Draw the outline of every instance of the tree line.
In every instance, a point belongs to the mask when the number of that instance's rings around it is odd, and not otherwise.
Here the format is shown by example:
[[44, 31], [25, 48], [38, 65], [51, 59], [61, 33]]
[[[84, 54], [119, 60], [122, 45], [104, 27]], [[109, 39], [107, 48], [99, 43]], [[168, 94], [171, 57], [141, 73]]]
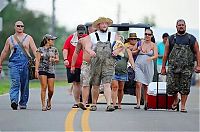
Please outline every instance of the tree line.
[[[51, 25], [51, 18], [48, 16], [40, 12], [34, 12], [26, 8], [24, 2], [26, 1], [22, 0], [17, 0], [13, 1], [9, 0], [9, 2], [8, 6], [3, 9], [0, 13], [0, 17], [4, 18], [3, 19], [3, 29], [0, 33], [0, 51], [2, 51], [7, 38], [12, 34], [14, 34], [14, 23], [19, 20], [23, 21], [23, 22], [25, 26], [25, 33], [30, 34], [33, 38], [35, 42], [37, 47], [41, 46], [40, 45], [40, 43], [44, 34], [49, 33]], [[55, 42], [55, 46], [59, 49], [60, 54], [62, 54], [62, 47], [67, 36], [73, 32], [71, 31], [67, 31], [65, 27], [56, 26], [55, 29], [55, 35], [59, 37], [58, 38]]]

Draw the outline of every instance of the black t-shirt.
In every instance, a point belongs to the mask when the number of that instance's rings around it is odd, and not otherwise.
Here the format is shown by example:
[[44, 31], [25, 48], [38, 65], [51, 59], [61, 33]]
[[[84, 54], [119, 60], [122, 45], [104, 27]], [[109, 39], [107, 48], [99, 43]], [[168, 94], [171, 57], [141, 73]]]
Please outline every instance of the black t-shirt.
[[187, 33], [183, 35], [174, 34], [169, 37], [169, 41], [170, 51], [172, 50], [174, 44], [176, 43], [177, 44], [186, 45], [190, 45], [192, 52], [193, 50], [193, 48], [196, 41], [196, 38], [192, 35], [188, 33]]

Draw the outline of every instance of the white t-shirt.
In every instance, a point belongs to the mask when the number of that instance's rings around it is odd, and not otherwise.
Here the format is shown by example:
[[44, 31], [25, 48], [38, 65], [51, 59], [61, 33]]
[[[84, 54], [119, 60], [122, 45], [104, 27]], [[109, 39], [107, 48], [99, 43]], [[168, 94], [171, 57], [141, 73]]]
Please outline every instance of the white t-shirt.
[[[101, 42], [107, 42], [108, 38], [108, 32], [110, 31], [108, 31], [105, 33], [99, 32], [101, 31], [96, 31], [98, 34], [99, 38]], [[94, 50], [96, 46], [97, 42], [97, 39], [94, 31], [93, 33], [89, 34], [92, 44], [92, 50]], [[115, 40], [116, 32], [111, 32], [110, 42], [111, 44], [112, 45]]]

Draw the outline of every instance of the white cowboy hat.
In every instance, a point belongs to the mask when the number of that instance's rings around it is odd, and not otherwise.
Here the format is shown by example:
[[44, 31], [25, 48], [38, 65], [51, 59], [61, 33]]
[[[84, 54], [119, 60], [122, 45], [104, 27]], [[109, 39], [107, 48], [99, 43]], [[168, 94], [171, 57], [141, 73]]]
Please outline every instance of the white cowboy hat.
[[93, 25], [94, 28], [98, 28], [98, 24], [102, 23], [103, 22], [109, 23], [108, 24], [108, 26], [110, 26], [114, 23], [113, 22], [110, 18], [103, 17], [99, 17], [96, 21], [94, 21], [92, 25]]

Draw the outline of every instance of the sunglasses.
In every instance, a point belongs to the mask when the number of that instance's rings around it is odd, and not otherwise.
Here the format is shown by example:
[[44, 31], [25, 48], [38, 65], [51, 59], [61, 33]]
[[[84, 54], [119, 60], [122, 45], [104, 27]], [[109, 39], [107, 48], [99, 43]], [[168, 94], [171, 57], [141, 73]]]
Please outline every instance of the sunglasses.
[[137, 40], [137, 38], [130, 38], [130, 40]]
[[146, 36], [151, 36], [152, 34], [145, 33]]
[[16, 25], [16, 27], [24, 27], [24, 25]]

